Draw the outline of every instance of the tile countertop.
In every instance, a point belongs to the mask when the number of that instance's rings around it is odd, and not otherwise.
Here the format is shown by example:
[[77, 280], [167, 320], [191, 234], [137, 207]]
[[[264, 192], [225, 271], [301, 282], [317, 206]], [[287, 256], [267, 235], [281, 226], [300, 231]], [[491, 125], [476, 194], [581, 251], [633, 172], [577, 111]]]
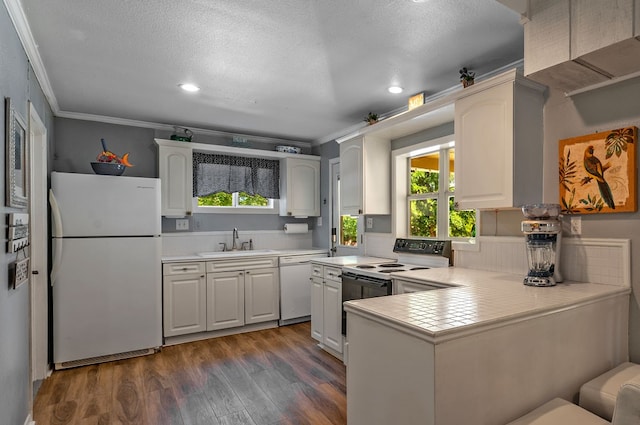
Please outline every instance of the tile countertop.
[[433, 282], [458, 286], [450, 288], [345, 302], [345, 310], [371, 319], [412, 334], [435, 344], [474, 333], [484, 329], [572, 308], [601, 299], [630, 293], [630, 288], [611, 285], [565, 281], [553, 287], [534, 287], [522, 285], [523, 276], [455, 267], [393, 273], [392, 277], [418, 282]]
[[[328, 249], [318, 248], [311, 248], [309, 249], [293, 249], [271, 250], [267, 252], [256, 251], [255, 256], [278, 256], [278, 257], [294, 255], [323, 254], [328, 255]], [[162, 263], [194, 261], [207, 261], [228, 259], [234, 257], [234, 252], [229, 252], [231, 253], [227, 256], [222, 255], [214, 258], [200, 256], [196, 253], [177, 256], [162, 256]], [[247, 251], [245, 252], [249, 253], [252, 251]]]

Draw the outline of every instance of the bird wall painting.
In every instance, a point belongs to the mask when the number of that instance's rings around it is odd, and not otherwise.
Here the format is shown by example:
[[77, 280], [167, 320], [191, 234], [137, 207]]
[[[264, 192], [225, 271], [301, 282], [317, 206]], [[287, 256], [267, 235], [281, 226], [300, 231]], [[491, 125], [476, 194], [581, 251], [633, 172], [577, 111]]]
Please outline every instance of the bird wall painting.
[[628, 127], [572, 138], [559, 140], [559, 183], [560, 205], [564, 214], [579, 214], [633, 212], [637, 210], [637, 202], [636, 183], [637, 179], [636, 162], [636, 151], [638, 128]]

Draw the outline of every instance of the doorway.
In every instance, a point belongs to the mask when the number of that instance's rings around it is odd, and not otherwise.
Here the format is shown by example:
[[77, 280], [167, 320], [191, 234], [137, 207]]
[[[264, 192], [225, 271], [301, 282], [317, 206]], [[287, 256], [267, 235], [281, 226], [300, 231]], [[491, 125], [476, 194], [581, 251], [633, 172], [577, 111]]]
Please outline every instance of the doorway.
[[31, 325], [30, 329], [31, 381], [34, 385], [45, 378], [50, 371], [48, 360], [48, 280], [47, 276], [48, 248], [47, 201], [47, 129], [31, 102], [29, 102], [29, 143], [28, 147], [29, 157], [29, 208], [30, 218], [29, 222], [31, 242], [30, 251], [30, 305]]
[[331, 191], [331, 228], [335, 229], [336, 237], [335, 252], [337, 256], [358, 255], [364, 255], [364, 236], [362, 231], [363, 227], [363, 216], [342, 216], [340, 213], [340, 165], [339, 158], [330, 159]]

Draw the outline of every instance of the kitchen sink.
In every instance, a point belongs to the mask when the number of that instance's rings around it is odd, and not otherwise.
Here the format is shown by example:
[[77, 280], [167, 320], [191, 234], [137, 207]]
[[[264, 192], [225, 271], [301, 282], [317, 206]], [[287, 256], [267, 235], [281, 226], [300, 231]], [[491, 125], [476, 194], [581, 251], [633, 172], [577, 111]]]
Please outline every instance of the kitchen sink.
[[205, 258], [216, 258], [233, 257], [256, 256], [274, 254], [279, 251], [268, 249], [264, 249], [262, 250], [247, 250], [225, 251], [221, 251], [201, 252], [196, 254], [199, 256]]

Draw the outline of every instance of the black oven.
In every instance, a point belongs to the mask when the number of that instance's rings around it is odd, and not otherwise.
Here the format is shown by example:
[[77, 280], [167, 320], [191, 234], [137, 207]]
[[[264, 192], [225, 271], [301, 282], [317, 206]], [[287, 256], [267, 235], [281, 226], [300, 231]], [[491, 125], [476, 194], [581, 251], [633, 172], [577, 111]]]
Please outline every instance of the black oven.
[[[383, 279], [355, 274], [356, 273], [342, 271], [342, 302], [348, 301], [390, 295], [392, 294], [392, 281], [389, 279]], [[343, 305], [342, 310], [342, 334], [346, 336], [346, 313]]]

